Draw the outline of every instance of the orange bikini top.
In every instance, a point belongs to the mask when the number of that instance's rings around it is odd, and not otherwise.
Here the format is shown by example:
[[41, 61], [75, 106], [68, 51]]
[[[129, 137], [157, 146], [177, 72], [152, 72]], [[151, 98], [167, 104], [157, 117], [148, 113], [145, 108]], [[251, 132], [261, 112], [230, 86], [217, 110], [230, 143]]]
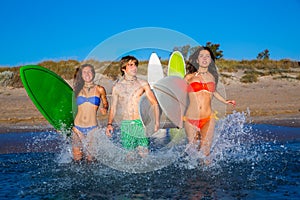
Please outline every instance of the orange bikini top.
[[187, 92], [196, 92], [204, 90], [210, 92], [215, 92], [215, 83], [213, 82], [201, 83], [203, 82], [191, 82], [188, 87]]

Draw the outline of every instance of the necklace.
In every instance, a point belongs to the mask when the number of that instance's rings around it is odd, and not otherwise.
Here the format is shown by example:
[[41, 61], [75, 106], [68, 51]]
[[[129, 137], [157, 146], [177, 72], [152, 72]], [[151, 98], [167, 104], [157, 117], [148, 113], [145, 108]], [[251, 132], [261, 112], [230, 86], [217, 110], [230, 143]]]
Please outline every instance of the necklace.
[[90, 92], [90, 89], [94, 88], [95, 84], [94, 86], [94, 83], [90, 85], [85, 85], [84, 88], [87, 88], [87, 91]]
[[197, 76], [200, 74], [200, 75], [204, 75], [204, 74], [208, 73], [208, 71], [202, 72], [196, 71], [198, 72], [194, 75]]
[[125, 81], [132, 82], [138, 79], [136, 78], [138, 77], [134, 76], [129, 78], [130, 77], [124, 76]]

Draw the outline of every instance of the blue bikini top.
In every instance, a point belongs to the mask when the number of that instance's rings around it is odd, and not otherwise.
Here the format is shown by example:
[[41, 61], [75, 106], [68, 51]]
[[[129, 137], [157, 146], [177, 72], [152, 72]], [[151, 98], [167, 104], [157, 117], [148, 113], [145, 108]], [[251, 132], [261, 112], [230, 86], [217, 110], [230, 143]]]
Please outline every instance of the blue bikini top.
[[99, 97], [95, 96], [87, 97], [82, 96], [78, 96], [77, 99], [77, 105], [80, 105], [86, 102], [88, 102], [97, 106], [99, 106], [101, 101]]

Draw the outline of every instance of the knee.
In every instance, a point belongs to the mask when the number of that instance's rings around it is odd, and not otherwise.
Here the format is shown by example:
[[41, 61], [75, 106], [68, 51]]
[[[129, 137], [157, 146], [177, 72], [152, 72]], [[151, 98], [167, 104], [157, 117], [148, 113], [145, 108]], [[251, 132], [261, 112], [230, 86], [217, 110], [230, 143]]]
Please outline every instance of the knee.
[[81, 149], [79, 148], [73, 148], [73, 158], [76, 162], [77, 161], [81, 160], [83, 155]]

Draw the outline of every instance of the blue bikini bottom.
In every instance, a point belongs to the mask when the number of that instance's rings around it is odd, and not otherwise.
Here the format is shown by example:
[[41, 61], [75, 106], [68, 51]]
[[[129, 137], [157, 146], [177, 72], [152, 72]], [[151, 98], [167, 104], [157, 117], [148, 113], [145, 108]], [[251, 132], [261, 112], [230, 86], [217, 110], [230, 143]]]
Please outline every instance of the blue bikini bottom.
[[82, 127], [75, 125], [75, 128], [85, 135], [87, 135], [87, 133], [94, 129], [98, 127], [96, 124], [96, 126], [86, 127]]

